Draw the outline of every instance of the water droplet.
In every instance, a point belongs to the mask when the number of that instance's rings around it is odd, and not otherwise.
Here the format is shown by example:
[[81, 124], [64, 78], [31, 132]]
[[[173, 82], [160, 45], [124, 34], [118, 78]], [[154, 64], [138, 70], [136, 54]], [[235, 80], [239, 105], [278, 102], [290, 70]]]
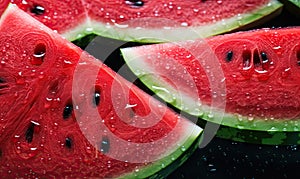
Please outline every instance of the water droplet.
[[181, 146], [181, 151], [184, 151], [182, 152], [186, 151], [186, 150], [185, 146]]
[[211, 119], [214, 118], [214, 114], [213, 113], [209, 113], [207, 117]]
[[65, 58], [64, 63], [67, 64], [72, 64], [72, 63], [70, 60], [66, 60]]
[[137, 104], [126, 104], [125, 109], [132, 108], [137, 106]]
[[186, 22], [182, 22], [181, 25], [183, 27], [187, 27], [189, 24]]
[[278, 50], [281, 49], [281, 46], [277, 46], [273, 47], [274, 50]]
[[243, 116], [239, 114], [240, 115], [237, 115], [239, 121], [243, 121]]
[[242, 125], [237, 125], [235, 126], [239, 129], [243, 129], [246, 128]]
[[290, 74], [291, 73], [290, 68], [286, 68], [282, 73], [282, 75], [281, 73], [282, 78], [287, 78]]
[[277, 128], [275, 127], [271, 127], [271, 128], [267, 130], [269, 131], [277, 131]]
[[248, 116], [248, 120], [251, 121], [253, 121], [254, 117], [252, 116]]

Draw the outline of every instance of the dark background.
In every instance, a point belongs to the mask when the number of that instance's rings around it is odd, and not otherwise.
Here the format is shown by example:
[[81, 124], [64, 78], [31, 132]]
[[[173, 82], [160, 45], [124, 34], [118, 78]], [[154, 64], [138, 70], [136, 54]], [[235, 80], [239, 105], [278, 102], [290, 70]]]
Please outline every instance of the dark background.
[[[216, 179], [228, 179], [226, 178], [235, 179], [251, 179], [258, 178], [271, 179], [291, 178], [300, 179], [300, 145], [282, 146], [263, 145], [235, 142], [215, 137], [205, 148], [198, 148], [181, 167], [178, 168], [167, 177], [169, 179], [185, 178], [192, 179], [202, 178], [203, 179], [211, 178]], [[120, 41], [99, 37], [89, 36], [82, 40], [74, 42], [99, 59], [105, 59], [104, 62], [106, 64], [114, 70], [117, 71], [121, 68], [127, 68], [120, 53], [119, 48], [142, 45], [137, 43], [127, 43]], [[300, 26], [300, 18], [291, 13], [284, 7], [281, 14], [275, 18], [259, 26], [254, 27], [253, 29], [266, 27], [271, 28], [294, 26]], [[142, 83], [135, 79], [134, 83], [147, 92], [152, 95], [152, 92], [147, 89]], [[126, 78], [132, 81], [135, 77], [128, 68]], [[87, 48], [85, 46], [86, 42], [89, 42], [94, 39]], [[97, 49], [101, 48], [101, 51], [93, 51], [90, 49]], [[97, 45], [97, 48], [93, 48], [93, 45]], [[111, 49], [117, 49], [112, 52]], [[102, 52], [108, 52], [105, 54]]]

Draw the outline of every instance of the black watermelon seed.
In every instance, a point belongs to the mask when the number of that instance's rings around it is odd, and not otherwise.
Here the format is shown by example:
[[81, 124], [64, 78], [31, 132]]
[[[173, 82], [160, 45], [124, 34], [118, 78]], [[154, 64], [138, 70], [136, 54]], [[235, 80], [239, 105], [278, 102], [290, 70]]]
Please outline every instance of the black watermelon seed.
[[64, 109], [63, 112], [63, 119], [68, 119], [72, 114], [73, 109], [73, 105], [71, 104], [67, 104]]
[[125, 3], [133, 7], [142, 7], [144, 4], [144, 2], [140, 0], [128, 0], [124, 1], [127, 2]]
[[297, 65], [299, 65], [300, 67], [300, 51], [299, 49], [296, 53], [297, 61]]
[[253, 60], [254, 64], [256, 67], [261, 65], [261, 62], [258, 51], [256, 49], [254, 52]]
[[6, 83], [6, 80], [0, 77], [0, 89], [3, 89], [8, 87], [8, 85], [4, 83]]
[[109, 151], [110, 147], [110, 142], [108, 137], [104, 136], [102, 139], [100, 148], [102, 153], [107, 153]]
[[242, 57], [243, 59], [243, 67], [246, 68], [250, 67], [251, 63], [250, 65], [251, 61], [250, 62], [251, 58], [251, 51], [247, 50], [243, 51]]
[[41, 43], [39, 44], [37, 44], [34, 50], [34, 54], [33, 55], [34, 59], [31, 60], [33, 61], [31, 61], [33, 65], [41, 65], [44, 61], [44, 59], [46, 55], [46, 45]]
[[26, 131], [25, 136], [25, 140], [29, 143], [31, 143], [33, 139], [34, 132], [34, 128], [36, 124], [35, 124], [31, 122], [29, 126]]
[[266, 53], [264, 52], [262, 52], [261, 55], [262, 61], [263, 63], [267, 63], [268, 62], [268, 58]]
[[68, 137], [65, 139], [65, 146], [70, 149], [72, 146], [72, 139]]
[[45, 10], [45, 8], [39, 5], [34, 6], [31, 10], [31, 13], [38, 15], [40, 15], [44, 14]]
[[2, 149], [0, 149], [0, 159], [2, 156]]
[[135, 111], [132, 109], [130, 109], [129, 113], [129, 117], [132, 118], [135, 116]]
[[94, 105], [98, 106], [100, 103], [100, 92], [97, 91], [94, 93], [93, 100]]
[[228, 53], [227, 51], [226, 58], [227, 63], [228, 62], [232, 61], [233, 55], [233, 51], [229, 51]]

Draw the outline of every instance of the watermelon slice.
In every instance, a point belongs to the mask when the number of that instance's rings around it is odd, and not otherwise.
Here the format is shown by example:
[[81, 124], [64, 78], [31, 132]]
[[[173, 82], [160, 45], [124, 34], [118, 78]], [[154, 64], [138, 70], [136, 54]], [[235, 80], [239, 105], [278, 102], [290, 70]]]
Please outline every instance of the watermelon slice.
[[[241, 0], [237, 1], [229, 0], [211, 0], [199, 1], [189, 0], [183, 1], [179, 0], [171, 1], [164, 1], [158, 0], [154, 1], [144, 0], [117, 0], [113, 1], [93, 0], [53, 1], [45, 0], [10, 0], [11, 2], [16, 4], [21, 8], [54, 30], [56, 30], [70, 40], [74, 40], [91, 33], [107, 37], [128, 41], [158, 42], [165, 41], [174, 41], [192, 39], [210, 36], [230, 31], [244, 26], [248, 26], [253, 22], [259, 20], [266, 20], [280, 13], [282, 4], [275, 0]], [[0, 2], [0, 13], [6, 6], [9, 0], [5, 0]]]
[[[0, 64], [0, 127], [1, 131], [0, 144], [0, 175], [4, 178], [94, 178], [136, 177], [143, 178], [152, 175], [160, 177], [167, 174], [183, 162], [187, 157], [198, 145], [202, 129], [170, 110], [165, 106], [127, 81], [96, 59], [69, 42], [18, 8], [11, 4], [0, 20]], [[168, 168], [174, 161], [176, 165]]]
[[[164, 100], [178, 108], [208, 121], [222, 125], [222, 130], [218, 132], [220, 136], [236, 140], [256, 142], [269, 144], [300, 143], [300, 114], [299, 77], [300, 48], [299, 44], [300, 36], [300, 28], [269, 29], [264, 29], [253, 31], [241, 32], [213, 37], [203, 41], [199, 40], [176, 43], [168, 43], [121, 49], [126, 62], [135, 74], [151, 89]], [[241, 131], [246, 131], [245, 135], [241, 135]], [[230, 127], [224, 130], [224, 126]]]

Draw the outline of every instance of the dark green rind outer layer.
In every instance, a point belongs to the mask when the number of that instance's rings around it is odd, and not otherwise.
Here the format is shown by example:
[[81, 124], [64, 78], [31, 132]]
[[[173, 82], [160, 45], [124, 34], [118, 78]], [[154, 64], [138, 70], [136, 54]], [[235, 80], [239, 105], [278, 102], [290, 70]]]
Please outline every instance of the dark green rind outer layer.
[[[244, 142], [256, 144], [275, 145], [300, 145], [300, 132], [275, 131], [262, 131], [246, 130], [220, 125], [220, 126], [216, 134], [216, 138], [217, 137], [225, 139], [228, 139], [239, 142]], [[206, 121], [202, 119], [198, 119], [198, 125], [204, 128], [207, 121]]]
[[149, 177], [149, 179], [163, 179], [170, 174], [177, 168], [183, 164], [192, 154], [199, 146], [199, 142], [200, 143], [202, 139], [202, 135], [196, 139], [189, 149], [184, 152], [181, 156], [168, 166], [162, 170], [161, 170], [155, 174]]

